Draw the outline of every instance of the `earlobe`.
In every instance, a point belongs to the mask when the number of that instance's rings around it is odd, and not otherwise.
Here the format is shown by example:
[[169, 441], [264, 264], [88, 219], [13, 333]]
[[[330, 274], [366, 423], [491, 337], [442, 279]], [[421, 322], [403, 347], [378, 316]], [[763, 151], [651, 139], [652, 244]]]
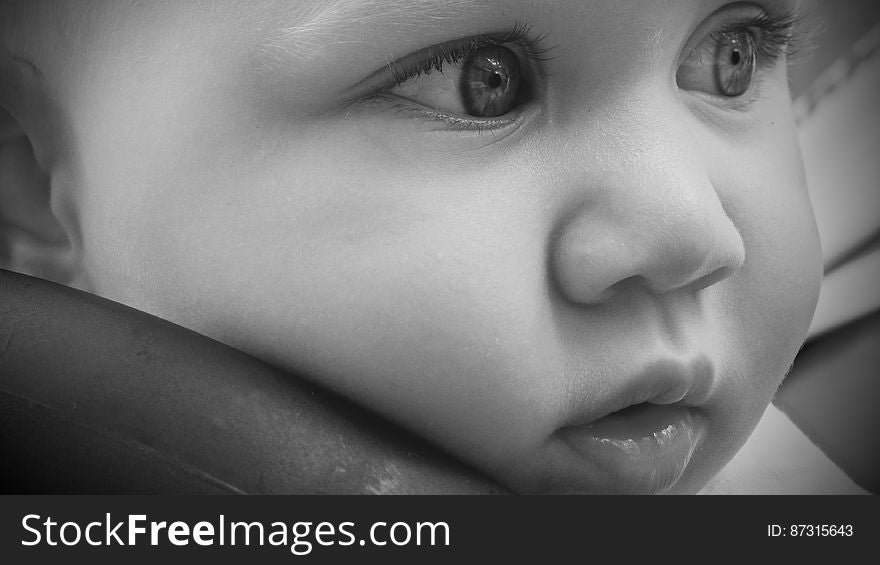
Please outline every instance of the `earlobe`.
[[54, 214], [51, 204], [51, 176], [41, 168], [34, 154], [32, 143], [25, 131], [9, 113], [0, 107], [0, 267], [18, 272], [64, 284], [81, 287], [82, 274], [79, 265], [78, 254], [71, 243], [72, 239]]

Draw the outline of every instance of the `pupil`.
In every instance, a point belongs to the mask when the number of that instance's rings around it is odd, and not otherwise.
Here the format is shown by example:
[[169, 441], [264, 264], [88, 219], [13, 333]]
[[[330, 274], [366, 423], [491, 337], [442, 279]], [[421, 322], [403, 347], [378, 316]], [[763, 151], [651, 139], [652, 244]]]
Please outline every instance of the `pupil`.
[[496, 88], [500, 86], [502, 82], [502, 79], [499, 73], [492, 73], [488, 81], [491, 88]]
[[733, 50], [731, 54], [731, 64], [735, 66], [739, 65], [742, 59], [740, 52], [737, 50]]

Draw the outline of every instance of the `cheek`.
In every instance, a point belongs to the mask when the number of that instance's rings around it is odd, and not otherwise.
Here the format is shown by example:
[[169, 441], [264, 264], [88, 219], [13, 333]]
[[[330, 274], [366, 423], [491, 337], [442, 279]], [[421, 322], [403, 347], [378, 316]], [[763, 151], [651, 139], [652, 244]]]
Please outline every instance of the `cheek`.
[[[806, 188], [799, 148], [794, 135], [794, 124], [776, 123], [762, 137], [720, 147], [707, 145], [713, 156], [703, 156], [710, 163], [711, 179], [727, 213], [742, 237], [745, 250], [745, 262], [733, 276], [707, 289], [705, 295], [707, 311], [712, 313], [716, 330], [712, 338], [718, 347], [719, 376], [709, 402], [703, 408], [709, 420], [709, 435], [692, 470], [693, 485], [705, 482], [733, 456], [746, 441], [770, 402], [804, 340], [814, 311], [822, 278], [822, 262], [817, 230]], [[775, 116], [787, 115], [781, 109]]]
[[739, 399], [754, 399], [752, 421], [772, 397], [806, 336], [815, 306], [822, 277], [821, 253], [815, 221], [806, 188], [800, 155], [792, 124], [777, 124], [762, 143], [755, 143], [749, 150], [732, 153], [738, 157], [721, 167], [721, 174], [733, 182], [723, 183], [725, 208], [742, 235], [746, 250], [746, 260], [741, 270], [729, 282], [727, 300], [723, 307], [732, 323], [726, 329], [737, 346], [730, 351], [739, 351], [731, 361], [741, 374]]
[[141, 273], [150, 279], [148, 287], [117, 286], [144, 309], [239, 348], [286, 369], [308, 376], [460, 454], [478, 454], [493, 462], [552, 432], [552, 416], [563, 404], [563, 355], [548, 328], [553, 320], [545, 299], [543, 220], [529, 207], [504, 207], [510, 182], [500, 181], [497, 199], [466, 175], [454, 180], [434, 169], [415, 179], [413, 172], [403, 175], [374, 156], [356, 159], [343, 148], [325, 148], [263, 166], [259, 173], [225, 170], [225, 182], [186, 191], [199, 179], [189, 176], [139, 208], [164, 219], [161, 228], [148, 231], [161, 237], [137, 238], [132, 256], [142, 253], [163, 268]]
[[[562, 375], [557, 346], [537, 328], [546, 327], [547, 307], [540, 299], [543, 286], [541, 239], [524, 235], [519, 241], [509, 242], [497, 209], [490, 201], [456, 198], [447, 187], [424, 181], [415, 185], [425, 194], [413, 196], [413, 187], [389, 184], [389, 178], [359, 177], [352, 185], [384, 187], [397, 194], [394, 205], [376, 205], [384, 197], [368, 196], [346, 201], [367, 216], [368, 221], [331, 225], [324, 223], [296, 233], [291, 241], [309, 241], [313, 247], [292, 253], [288, 264], [276, 266], [260, 285], [258, 302], [248, 305], [251, 330], [235, 337], [243, 347], [282, 366], [302, 372], [460, 454], [480, 453], [488, 461], [497, 461], [501, 454], [520, 451], [536, 434], [551, 408], [563, 403], [553, 378]], [[268, 312], [260, 303], [268, 298], [279, 306]], [[520, 225], [529, 233], [526, 220]]]

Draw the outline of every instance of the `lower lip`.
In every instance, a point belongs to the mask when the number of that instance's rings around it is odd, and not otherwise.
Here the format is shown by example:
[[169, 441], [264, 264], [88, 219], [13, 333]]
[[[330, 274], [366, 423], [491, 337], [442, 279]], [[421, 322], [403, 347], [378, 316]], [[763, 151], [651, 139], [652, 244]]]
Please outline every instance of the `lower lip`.
[[612, 493], [649, 494], [666, 492], [681, 478], [695, 450], [698, 439], [693, 416], [690, 410], [680, 406], [641, 404], [606, 416], [589, 424], [564, 428], [558, 432], [561, 437], [605, 476], [600, 478], [601, 491]]

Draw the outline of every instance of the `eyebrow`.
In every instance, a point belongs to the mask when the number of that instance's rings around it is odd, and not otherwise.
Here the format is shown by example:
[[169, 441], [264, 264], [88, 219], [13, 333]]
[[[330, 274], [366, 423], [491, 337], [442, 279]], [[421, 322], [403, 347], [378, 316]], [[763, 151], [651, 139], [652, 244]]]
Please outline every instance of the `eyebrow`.
[[488, 4], [484, 0], [324, 0], [319, 2], [309, 2], [293, 16], [294, 21], [283, 27], [263, 42], [263, 46], [268, 50], [280, 49], [298, 57], [308, 57], [328, 43], [360, 43], [366, 40], [351, 39], [354, 31], [360, 28], [365, 29], [380, 23], [392, 26], [401, 30], [437, 27], [462, 18]]
[[[307, 64], [322, 55], [330, 45], [361, 45], [365, 48], [382, 53], [388, 64], [395, 57], [382, 42], [383, 35], [389, 33], [404, 33], [408, 35], [426, 34], [452, 24], [470, 21], [475, 13], [492, 11], [498, 0], [306, 0], [291, 8], [283, 23], [260, 42], [259, 49], [267, 57], [259, 64], [263, 69], [291, 68], [291, 64]], [[768, 0], [771, 4], [788, 9], [801, 17], [813, 13], [818, 0]], [[534, 14], [542, 13], [543, 0], [527, 0], [518, 7]], [[655, 30], [652, 37], [653, 53], [658, 53], [663, 39], [663, 30]], [[368, 35], [366, 30], [372, 30], [373, 35]], [[589, 2], [583, 4], [582, 8], [589, 6]], [[375, 33], [381, 27], [382, 34]]]

